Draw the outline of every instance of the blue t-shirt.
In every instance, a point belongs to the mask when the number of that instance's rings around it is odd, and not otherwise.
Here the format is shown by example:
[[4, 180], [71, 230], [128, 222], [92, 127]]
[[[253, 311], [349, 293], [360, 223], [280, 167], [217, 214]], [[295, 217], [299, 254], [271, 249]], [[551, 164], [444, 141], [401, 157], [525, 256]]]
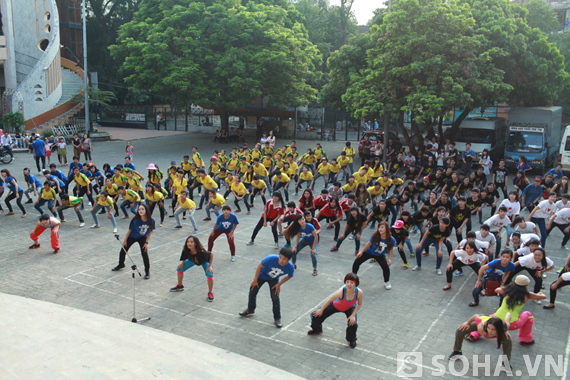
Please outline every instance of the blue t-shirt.
[[[371, 244], [371, 246], [364, 252], [366, 252], [371, 255], [376, 256], [385, 255], [387, 252], [387, 241], [384, 239], [380, 239], [380, 243], [378, 247], [376, 244], [373, 240], [371, 236], [369, 240]], [[392, 247], [396, 247], [397, 244], [394, 238], [395, 237], [391, 237], [391, 243]]]
[[44, 141], [40, 139], [36, 139], [31, 145], [32, 148], [35, 149], [35, 156], [37, 157], [41, 156], [45, 156], [45, 143]]
[[300, 229], [299, 233], [301, 234], [301, 238], [309, 242], [309, 243], [313, 243], [315, 238], [314, 237], [312, 233], [314, 230], [315, 232], [315, 227], [311, 224], [310, 223], [306, 223], [306, 225], [304, 229]]
[[107, 170], [105, 170], [105, 175], [108, 177], [112, 177], [114, 174], [114, 167], [111, 167]]
[[126, 164], [125, 163], [124, 168], [129, 168], [133, 170], [136, 170], [135, 166], [132, 162], [130, 164]]
[[562, 171], [561, 169], [558, 173], [557, 173], [555, 168], [548, 171], [545, 176], [552, 173], [554, 180], [561, 179], [564, 175]]
[[488, 275], [493, 276], [501, 277], [505, 275], [507, 273], [512, 272], [514, 273], [516, 268], [514, 263], [510, 261], [509, 262], [505, 268], [501, 264], [501, 259], [496, 259], [488, 263], [489, 267], [486, 272]]
[[259, 279], [265, 280], [267, 281], [276, 279], [278, 280], [281, 275], [285, 274], [292, 278], [295, 270], [295, 269], [292, 263], [289, 260], [284, 267], [279, 265], [279, 255], [269, 255], [261, 261], [263, 267], [259, 276]]
[[67, 182], [68, 179], [67, 176], [63, 175], [65, 174], [59, 170], [56, 170], [55, 173], [51, 171], [52, 175], [65, 182]]
[[235, 225], [239, 224], [237, 217], [234, 213], [230, 213], [230, 215], [228, 219], [225, 218], [223, 214], [222, 214], [217, 217], [216, 224], [216, 230], [227, 232], [231, 232]]
[[[20, 186], [18, 185], [14, 186], [15, 185], [11, 182], [16, 180], [14, 178], [9, 176], [9, 177], [6, 178], [6, 186], [14, 193], [18, 192], [22, 190]], [[17, 190], [16, 191], [16, 186], [17, 186]]]
[[37, 189], [39, 190], [43, 186], [41, 182], [34, 176], [32, 174], [28, 174], [27, 178], [27, 182], [31, 185], [30, 186], [35, 183]]
[[[133, 219], [129, 228], [131, 232], [130, 231], [129, 237], [136, 238], [134, 239], [139, 238], [147, 236], [149, 232], [150, 227], [148, 221], [146, 222], [141, 221], [143, 220], [137, 219]], [[152, 219], [154, 223], [154, 229], [156, 229], [156, 223], [154, 218], [152, 218]]]
[[75, 162], [71, 161], [73, 162], [71, 162], [69, 167], [72, 173], [73, 173], [74, 168], [77, 167], [81, 170], [79, 171], [82, 172], [83, 164], [79, 162], [80, 163], [75, 164]]
[[65, 183], [56, 176], [54, 175], [50, 175], [50, 180], [54, 182], [59, 183], [60, 188], [66, 185], [65, 184]]

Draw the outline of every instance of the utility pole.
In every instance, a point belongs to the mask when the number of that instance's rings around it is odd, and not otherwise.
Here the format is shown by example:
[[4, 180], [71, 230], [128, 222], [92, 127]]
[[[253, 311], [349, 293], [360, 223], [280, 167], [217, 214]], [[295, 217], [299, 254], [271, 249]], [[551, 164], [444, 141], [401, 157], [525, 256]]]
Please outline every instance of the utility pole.
[[[386, 151], [387, 153], [388, 137], [389, 132], [390, 116], [386, 106], [385, 108], [384, 106], [384, 143], [383, 156], [383, 160], [384, 164], [385, 164], [387, 160], [387, 156]], [[389, 5], [388, 14], [392, 13], [391, 12], [392, 4], [392, 0], [389, 0]]]
[[82, 3], [83, 30], [83, 45], [84, 67], [84, 76], [85, 98], [85, 132], [89, 135], [90, 131], [89, 114], [89, 105], [88, 82], [88, 77], [87, 54], [87, 47], [86, 24], [86, 19], [85, 0], [83, 0]]

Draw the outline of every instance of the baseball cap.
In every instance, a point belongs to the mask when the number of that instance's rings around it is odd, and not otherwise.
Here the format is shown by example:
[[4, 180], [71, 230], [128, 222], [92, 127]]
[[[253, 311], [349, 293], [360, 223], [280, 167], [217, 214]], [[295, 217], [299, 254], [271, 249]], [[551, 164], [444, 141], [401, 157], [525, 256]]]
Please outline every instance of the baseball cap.
[[398, 220], [392, 227], [392, 228], [399, 229], [403, 228], [404, 226], [404, 222], [402, 220]]
[[429, 177], [427, 176], [426, 176], [422, 179], [425, 181], [429, 181]]
[[173, 164], [176, 164], [176, 161], [172, 160], [171, 162], [171, 166]]
[[535, 181], [541, 182], [542, 180], [542, 178], [538, 176], [534, 178], [534, 182]]

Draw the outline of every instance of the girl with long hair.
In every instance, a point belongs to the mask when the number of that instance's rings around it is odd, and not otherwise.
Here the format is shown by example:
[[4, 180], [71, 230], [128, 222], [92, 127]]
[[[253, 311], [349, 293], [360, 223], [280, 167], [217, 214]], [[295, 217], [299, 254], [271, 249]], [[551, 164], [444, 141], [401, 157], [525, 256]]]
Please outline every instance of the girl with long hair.
[[335, 242], [337, 240], [340, 230], [340, 222], [343, 218], [343, 212], [338, 200], [338, 198], [334, 197], [319, 211], [316, 217], [319, 222], [324, 219], [327, 219], [328, 224], [327, 229], [335, 228], [334, 238]]
[[481, 263], [485, 261], [486, 255], [480, 252], [477, 247], [474, 241], [468, 241], [463, 248], [451, 252], [449, 263], [446, 270], [447, 284], [442, 290], [446, 291], [450, 289], [453, 276], [453, 272], [457, 270], [462, 271], [463, 266], [470, 266], [477, 275], [481, 267]]
[[13, 177], [8, 169], [2, 169], [0, 172], [6, 186], [8, 187], [9, 191], [5, 199], [5, 203], [9, 212], [5, 215], [14, 215], [11, 203], [10, 202], [15, 199], [18, 206], [23, 213], [22, 217], [24, 218], [27, 216], [26, 211], [24, 207], [21, 202], [23, 195], [23, 190], [17, 183], [16, 179]]
[[162, 226], [164, 221], [164, 217], [166, 212], [164, 206], [164, 195], [161, 190], [160, 182], [154, 186], [152, 183], [147, 183], [145, 187], [145, 191], [144, 196], [146, 199], [146, 203], [149, 207], [151, 216], [155, 208], [158, 203], [160, 214], [160, 226]]
[[311, 259], [313, 267], [313, 276], [317, 276], [317, 260], [316, 256], [318, 253], [318, 236], [315, 227], [311, 224], [306, 222], [304, 215], [297, 215], [292, 223], [288, 226], [284, 232], [284, 235], [289, 242], [296, 236], [296, 240], [292, 248], [292, 262], [296, 270], [296, 258], [298, 253], [306, 246], [310, 246]]
[[555, 192], [557, 193], [557, 197], [559, 197], [563, 194], [567, 194], [570, 192], [569, 185], [569, 180], [567, 176], [563, 176], [557, 184], [555, 184], [551, 191]]
[[359, 211], [357, 206], [352, 206], [349, 212], [349, 217], [346, 224], [342, 235], [337, 239], [336, 244], [332, 247], [331, 252], [337, 252], [344, 239], [350, 235], [354, 235], [355, 247], [355, 255], [358, 254], [360, 247], [361, 234], [366, 226], [367, 217]]
[[214, 256], [213, 252], [205, 250], [199, 239], [195, 236], [189, 236], [186, 240], [180, 258], [181, 263], [177, 266], [177, 272], [178, 282], [176, 286], [170, 289], [171, 292], [178, 292], [184, 290], [183, 282], [184, 272], [194, 266], [202, 266], [203, 269], [207, 278], [208, 288], [207, 300], [211, 303], [214, 299], [214, 295], [213, 291], [214, 279], [213, 262]]
[[366, 185], [363, 183], [359, 183], [355, 192], [356, 199], [355, 200], [357, 205], [362, 213], [367, 214], [368, 212], [368, 205], [371, 201], [372, 199], [370, 194], [366, 188]]
[[[503, 200], [499, 206], [505, 206], [507, 209], [507, 217], [512, 221], [516, 220], [520, 212], [520, 206], [519, 199], [518, 195], [516, 191], [510, 191], [507, 198]], [[507, 236], [507, 247], [509, 246], [510, 238], [513, 232], [513, 228], [515, 227], [514, 223], [510, 223], [512, 224], [506, 226]]]
[[[553, 269], [555, 264], [546, 255], [544, 249], [539, 247], [535, 249], [533, 253], [520, 258], [515, 264], [516, 267], [514, 275], [516, 275], [525, 269], [535, 281], [534, 290], [534, 294], [541, 291], [543, 279], [543, 274]], [[542, 303], [539, 299], [534, 301], [538, 304]]]
[[269, 221], [273, 235], [275, 244], [275, 249], [279, 249], [278, 237], [277, 228], [278, 227], [277, 223], [280, 216], [284, 214], [286, 206], [285, 205], [282, 194], [279, 192], [273, 192], [272, 198], [266, 204], [262, 215], [252, 234], [250, 242], [247, 243], [247, 245], [253, 245], [256, 237], [262, 227], [267, 227]]
[[[383, 271], [384, 285], [387, 290], [391, 290], [390, 277], [390, 268], [394, 245], [396, 247], [396, 241], [391, 235], [389, 226], [387, 222], [380, 222], [376, 232], [371, 237], [369, 241], [357, 255], [352, 267], [352, 272], [357, 274], [361, 264], [370, 259], [374, 259], [381, 267]], [[388, 258], [386, 258], [386, 254], [388, 254]]]
[[155, 228], [155, 220], [151, 217], [150, 208], [145, 204], [143, 203], [138, 205], [137, 213], [131, 221], [129, 228], [126, 234], [120, 254], [119, 263], [116, 267], [111, 270], [116, 271], [123, 269], [125, 266], [125, 262], [126, 254], [130, 247], [135, 243], [139, 244], [145, 268], [145, 279], [150, 279], [150, 263], [148, 253], [148, 248], [149, 242], [152, 232]]
[[314, 217], [315, 206], [313, 200], [313, 194], [310, 189], [306, 189], [299, 200], [299, 208], [306, 212], [310, 212]]

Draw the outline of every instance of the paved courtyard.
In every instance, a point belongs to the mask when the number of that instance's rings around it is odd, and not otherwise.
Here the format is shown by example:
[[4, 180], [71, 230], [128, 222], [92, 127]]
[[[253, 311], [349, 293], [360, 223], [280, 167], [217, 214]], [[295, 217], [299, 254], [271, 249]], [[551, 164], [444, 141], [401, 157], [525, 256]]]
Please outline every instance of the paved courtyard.
[[[364, 263], [359, 274], [364, 295], [364, 304], [358, 315], [358, 347], [351, 350], [344, 339], [346, 321], [341, 314], [332, 316], [325, 322], [323, 335], [307, 337], [311, 313], [342, 285], [342, 277], [351, 270], [354, 248], [352, 241], [346, 240], [338, 252], [331, 252], [333, 231], [324, 229], [319, 246], [318, 264], [319, 275], [314, 278], [308, 249], [303, 250], [297, 260], [298, 269], [293, 279], [283, 285], [281, 297], [283, 329], [274, 328], [268, 286], [260, 290], [256, 314], [244, 319], [237, 314], [247, 306], [248, 286], [261, 259], [276, 252], [270, 229], [262, 229], [253, 246], [245, 246], [262, 212], [262, 202], [258, 199], [251, 215], [238, 214], [240, 224], [236, 231], [237, 261], [232, 263], [226, 239], [222, 236], [215, 243], [215, 302], [206, 302], [207, 284], [201, 267], [186, 271], [184, 292], [172, 293], [168, 289], [176, 284], [176, 267], [184, 241], [193, 229], [188, 219], [182, 230], [173, 230], [174, 220], [167, 217], [163, 228], [158, 226], [150, 241], [151, 280], [136, 277], [137, 317], [151, 316], [146, 326], [194, 339], [254, 359], [308, 379], [396, 379], [398, 352], [423, 352], [423, 378], [436, 378], [439, 367], [431, 362], [438, 355], [449, 355], [452, 350], [455, 328], [475, 313], [490, 314], [498, 308], [498, 298], [482, 298], [481, 307], [467, 308], [476, 277], [468, 268], [463, 277], [454, 278], [451, 291], [444, 292], [445, 276], [435, 275], [435, 253], [423, 258], [423, 271], [403, 270], [400, 256], [395, 251], [391, 269], [392, 290], [384, 290], [381, 270], [376, 263]], [[87, 208], [82, 212], [88, 226], [80, 229], [74, 213], [67, 209], [66, 222], [60, 230], [61, 252], [53, 256], [46, 233], [41, 238], [42, 248], [31, 251], [29, 235], [39, 213], [27, 204], [28, 218], [22, 219], [17, 208], [15, 216], [0, 215], [0, 291], [98, 313], [124, 320], [132, 319], [132, 288], [130, 271], [110, 272], [117, 263], [120, 246], [113, 236], [111, 222], [100, 217], [101, 229], [88, 229], [92, 221]], [[551, 368], [549, 377], [566, 379], [568, 375], [570, 296], [567, 288], [559, 292], [556, 309], [548, 311], [530, 301], [524, 308], [535, 315], [534, 337], [536, 344], [529, 347], [520, 346], [517, 333], [513, 331], [513, 365], [519, 378], [547, 378], [545, 365], [538, 355], [564, 355], [557, 373]], [[204, 159], [208, 160], [214, 149], [231, 148], [230, 144], [222, 146], [211, 141], [212, 135], [186, 133], [179, 135], [136, 140], [137, 131], [133, 130], [134, 162], [140, 172], [146, 174], [146, 167], [151, 161], [165, 170], [172, 160], [180, 161], [193, 145], [198, 146]], [[115, 164], [124, 162], [124, 141], [93, 143], [93, 161], [100, 167], [105, 163]], [[562, 234], [556, 229], [547, 240], [547, 253], [557, 267], [544, 282], [548, 285], [553, 281], [569, 252], [559, 248]], [[464, 354], [491, 355], [492, 376], [500, 351], [494, 342], [481, 340], [475, 343], [464, 342]], [[22, 168], [36, 166], [30, 154], [19, 153], [11, 164], [2, 166], [11, 170], [19, 182], [23, 183]], [[206, 212], [200, 209], [195, 215], [200, 232], [196, 235], [205, 245], [214, 222], [202, 222]], [[329, 155], [339, 155], [344, 142], [324, 142], [323, 146]], [[462, 378], [485, 378], [482, 367], [475, 376], [472, 359]], [[117, 219], [121, 240], [128, 227], [128, 221]], [[138, 248], [134, 247], [130, 253], [138, 266], [143, 267]], [[298, 141], [299, 153], [315, 145], [310, 141]], [[528, 373], [525, 361], [532, 365], [539, 363], [535, 377]], [[362, 241], [369, 239], [372, 230], [366, 229]], [[418, 235], [412, 235], [412, 244], [417, 245]], [[449, 365], [446, 358], [439, 361], [440, 365]], [[448, 373], [442, 376], [449, 379], [457, 377]], [[483, 218], [490, 216], [488, 207]], [[277, 147], [285, 142], [278, 139]], [[411, 364], [407, 374], [414, 371]]]

